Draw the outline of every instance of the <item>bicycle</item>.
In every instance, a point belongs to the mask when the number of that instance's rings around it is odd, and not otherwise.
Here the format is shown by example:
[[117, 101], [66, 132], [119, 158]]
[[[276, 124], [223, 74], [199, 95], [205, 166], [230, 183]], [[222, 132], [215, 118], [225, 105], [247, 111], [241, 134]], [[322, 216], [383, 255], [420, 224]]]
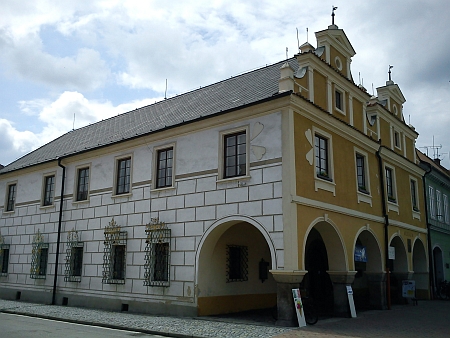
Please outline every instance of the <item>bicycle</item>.
[[450, 297], [450, 283], [447, 281], [445, 280], [439, 283], [437, 290], [437, 293], [440, 299], [445, 300], [449, 299]]

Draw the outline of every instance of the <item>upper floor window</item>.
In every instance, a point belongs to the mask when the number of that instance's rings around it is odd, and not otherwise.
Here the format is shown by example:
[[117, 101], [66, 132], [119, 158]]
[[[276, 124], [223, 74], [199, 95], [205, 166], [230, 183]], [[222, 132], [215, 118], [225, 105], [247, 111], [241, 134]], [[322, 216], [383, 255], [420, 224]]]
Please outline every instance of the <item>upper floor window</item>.
[[441, 196], [442, 198], [441, 191], [437, 190], [436, 191], [436, 195], [437, 217], [438, 220], [441, 221], [443, 220], [442, 207], [442, 201]]
[[9, 184], [7, 188], [7, 196], [6, 211], [9, 212], [14, 211], [16, 196], [16, 185], [15, 183], [13, 184]]
[[411, 178], [410, 183], [411, 197], [412, 207], [414, 211], [419, 211], [418, 200], [417, 185], [417, 181]]
[[89, 169], [87, 166], [86, 168], [82, 168], [78, 169], [77, 182], [76, 200], [79, 201], [83, 201], [88, 199], [89, 185]]
[[358, 153], [356, 153], [356, 163], [357, 175], [358, 191], [366, 193], [368, 193], [369, 189], [368, 190], [368, 185], [366, 173], [366, 161], [365, 156]]
[[396, 131], [395, 130], [393, 134], [394, 136], [394, 143], [395, 147], [400, 148], [401, 148], [400, 133]]
[[174, 154], [173, 147], [169, 147], [171, 148], [161, 149], [157, 151], [156, 186], [158, 188], [171, 187], [173, 184], [173, 166]]
[[443, 196], [444, 214], [444, 220], [446, 224], [450, 224], [449, 206], [448, 205], [448, 196], [444, 194]]
[[433, 220], [434, 219], [436, 218], [435, 203], [435, 199], [434, 188], [431, 186], [429, 186], [429, 196], [430, 212], [430, 216]]
[[393, 169], [388, 167], [385, 168], [386, 184], [386, 188], [388, 199], [388, 201], [396, 203], [396, 195], [395, 188], [394, 184], [395, 184]]
[[46, 176], [44, 179], [44, 185], [43, 200], [42, 205], [45, 206], [49, 206], [53, 205], [54, 198], [55, 180], [55, 175], [49, 175], [51, 176]]
[[329, 148], [328, 139], [320, 135], [316, 134], [315, 137], [315, 161], [316, 173], [317, 177], [329, 180], [331, 180], [331, 177], [329, 169]]
[[224, 135], [224, 162], [223, 160], [224, 168], [224, 178], [230, 178], [239, 176], [243, 176], [247, 175], [247, 142], [246, 131], [241, 131], [236, 133]]
[[125, 194], [130, 192], [131, 174], [131, 157], [126, 157], [128, 158], [123, 158], [118, 160], [117, 162], [116, 179], [116, 187], [115, 191], [116, 195]]

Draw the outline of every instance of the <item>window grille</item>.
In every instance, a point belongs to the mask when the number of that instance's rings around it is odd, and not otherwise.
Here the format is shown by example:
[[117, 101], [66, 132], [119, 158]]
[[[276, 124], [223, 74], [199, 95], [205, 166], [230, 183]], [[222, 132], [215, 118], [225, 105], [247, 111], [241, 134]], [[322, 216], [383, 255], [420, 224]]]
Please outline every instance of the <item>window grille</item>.
[[80, 235], [77, 230], [72, 229], [67, 236], [66, 258], [65, 265], [65, 275], [64, 280], [67, 282], [81, 282], [82, 269], [83, 247], [83, 242], [80, 241]]
[[164, 222], [160, 222], [158, 218], [153, 218], [150, 223], [146, 225], [146, 236], [147, 234], [145, 253], [145, 263], [144, 286], [170, 286], [170, 249], [171, 231]]
[[0, 233], [0, 276], [7, 276], [8, 271], [9, 257], [9, 244], [5, 244], [4, 242], [4, 238]]
[[35, 279], [46, 279], [46, 273], [48, 257], [48, 252], [49, 244], [44, 242], [44, 238], [43, 233], [42, 235], [38, 229], [38, 232], [34, 235], [32, 245], [32, 257], [30, 273], [30, 278]]
[[102, 283], [107, 284], [125, 284], [126, 256], [126, 249], [127, 231], [121, 231], [121, 227], [112, 219], [106, 227], [104, 232], [105, 238], [104, 245], [103, 268], [103, 272]]
[[248, 281], [248, 246], [226, 245], [227, 272], [227, 276], [226, 283], [235, 282]]

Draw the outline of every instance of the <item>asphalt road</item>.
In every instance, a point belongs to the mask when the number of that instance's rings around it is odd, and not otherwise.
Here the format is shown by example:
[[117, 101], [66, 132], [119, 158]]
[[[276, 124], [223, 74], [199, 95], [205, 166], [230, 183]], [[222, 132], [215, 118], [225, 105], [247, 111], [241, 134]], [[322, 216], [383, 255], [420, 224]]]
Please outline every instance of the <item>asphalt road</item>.
[[162, 336], [156, 335], [152, 335], [136, 332], [118, 330], [63, 322], [19, 315], [0, 313], [0, 337], [9, 338], [70, 338], [115, 338], [132, 337], [155, 338], [162, 338]]

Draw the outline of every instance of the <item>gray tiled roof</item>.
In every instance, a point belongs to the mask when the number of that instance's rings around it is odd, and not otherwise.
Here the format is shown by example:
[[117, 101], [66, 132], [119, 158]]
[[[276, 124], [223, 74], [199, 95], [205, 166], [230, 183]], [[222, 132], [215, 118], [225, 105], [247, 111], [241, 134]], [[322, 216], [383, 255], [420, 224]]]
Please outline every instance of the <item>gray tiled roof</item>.
[[[140, 108], [69, 132], [11, 163], [0, 170], [0, 174], [54, 160], [58, 158], [78, 153], [136, 137], [223, 112], [270, 98], [278, 93], [278, 81], [280, 77], [280, 68], [286, 60], [234, 77], [221, 81], [217, 83]], [[295, 72], [298, 68], [298, 63], [294, 57], [288, 60]]]

